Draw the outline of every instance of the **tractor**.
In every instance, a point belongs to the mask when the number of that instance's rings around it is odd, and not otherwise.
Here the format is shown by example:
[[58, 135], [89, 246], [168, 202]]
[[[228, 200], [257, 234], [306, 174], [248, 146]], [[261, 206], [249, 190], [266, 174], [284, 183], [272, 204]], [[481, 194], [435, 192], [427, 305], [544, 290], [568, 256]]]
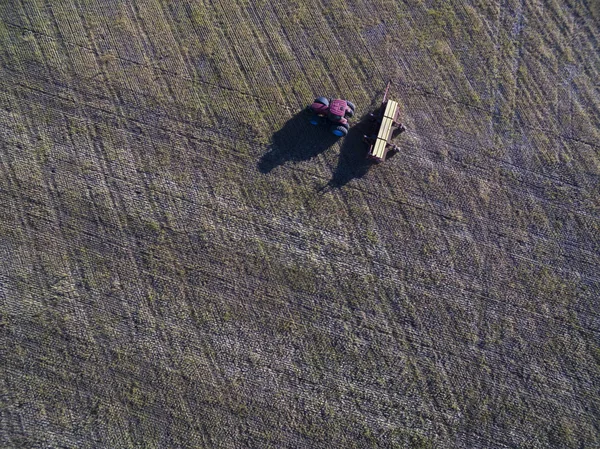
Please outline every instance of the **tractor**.
[[346, 136], [349, 128], [348, 119], [354, 116], [355, 107], [353, 103], [349, 101], [341, 99], [328, 99], [324, 97], [317, 97], [313, 103], [306, 108], [306, 111], [310, 116], [309, 122], [313, 125], [326, 125], [334, 135], [341, 137]]

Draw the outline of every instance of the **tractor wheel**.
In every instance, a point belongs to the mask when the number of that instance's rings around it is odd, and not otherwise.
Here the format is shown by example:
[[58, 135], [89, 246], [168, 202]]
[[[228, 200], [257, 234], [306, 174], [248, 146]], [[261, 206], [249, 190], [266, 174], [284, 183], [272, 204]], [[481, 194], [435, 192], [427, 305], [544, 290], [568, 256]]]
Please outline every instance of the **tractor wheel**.
[[348, 110], [347, 110], [345, 114], [345, 117], [350, 118], [352, 118], [354, 115], [354, 110], [352, 109]]
[[314, 103], [319, 103], [325, 105], [327, 108], [329, 105], [329, 101], [327, 98], [323, 97], [319, 97], [314, 100]]
[[347, 135], [348, 131], [348, 130], [345, 126], [341, 125], [337, 126], [333, 126], [331, 129], [331, 132], [335, 135], [339, 137], [343, 137]]
[[346, 101], [347, 104], [350, 109], [352, 109], [353, 113], [355, 110], [355, 106], [352, 102], [348, 101]]
[[310, 124], [315, 126], [319, 125], [319, 120], [317, 116], [313, 116], [309, 121]]

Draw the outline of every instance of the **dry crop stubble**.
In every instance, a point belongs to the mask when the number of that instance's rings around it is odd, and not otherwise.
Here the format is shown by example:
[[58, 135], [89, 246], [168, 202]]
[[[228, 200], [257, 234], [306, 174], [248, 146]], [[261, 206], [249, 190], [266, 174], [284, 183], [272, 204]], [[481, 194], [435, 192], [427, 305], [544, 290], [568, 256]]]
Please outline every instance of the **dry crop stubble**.
[[[594, 2], [378, 1], [237, 2], [140, 0], [135, 2], [68, 0], [58, 2], [18, 1], [0, 4], [0, 226], [0, 330], [7, 352], [1, 372], [4, 411], [0, 426], [0, 440], [7, 447], [544, 447], [592, 447], [598, 444], [597, 401], [592, 392], [598, 380], [598, 176], [598, 11]], [[353, 100], [363, 114], [377, 102], [388, 77], [393, 80], [391, 96], [399, 100], [409, 131], [398, 139], [403, 151], [383, 165], [368, 168], [348, 166], [362, 148], [357, 134], [339, 142], [314, 146], [316, 136], [297, 137], [285, 126], [315, 95], [339, 95]], [[260, 159], [274, 150], [279, 157], [269, 170], [261, 170]]]

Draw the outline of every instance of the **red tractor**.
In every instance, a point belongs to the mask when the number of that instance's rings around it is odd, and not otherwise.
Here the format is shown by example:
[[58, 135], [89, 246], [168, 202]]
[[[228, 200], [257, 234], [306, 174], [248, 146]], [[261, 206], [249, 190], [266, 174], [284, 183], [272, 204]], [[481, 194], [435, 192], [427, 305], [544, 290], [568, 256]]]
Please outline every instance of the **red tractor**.
[[349, 101], [341, 99], [328, 99], [324, 97], [317, 97], [314, 102], [305, 109], [310, 115], [310, 123], [313, 125], [325, 125], [329, 126], [331, 132], [338, 137], [346, 136], [349, 128], [348, 119], [354, 115], [355, 107], [353, 103]]

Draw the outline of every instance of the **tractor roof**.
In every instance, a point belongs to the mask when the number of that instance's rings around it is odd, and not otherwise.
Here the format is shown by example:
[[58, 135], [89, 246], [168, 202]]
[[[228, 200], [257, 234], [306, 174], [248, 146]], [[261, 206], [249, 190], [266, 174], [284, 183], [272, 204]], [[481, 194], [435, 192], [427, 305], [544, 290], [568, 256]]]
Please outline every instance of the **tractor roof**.
[[329, 107], [330, 113], [343, 117], [344, 116], [346, 111], [347, 105], [346, 101], [341, 99], [336, 99], [332, 101], [331, 100]]

